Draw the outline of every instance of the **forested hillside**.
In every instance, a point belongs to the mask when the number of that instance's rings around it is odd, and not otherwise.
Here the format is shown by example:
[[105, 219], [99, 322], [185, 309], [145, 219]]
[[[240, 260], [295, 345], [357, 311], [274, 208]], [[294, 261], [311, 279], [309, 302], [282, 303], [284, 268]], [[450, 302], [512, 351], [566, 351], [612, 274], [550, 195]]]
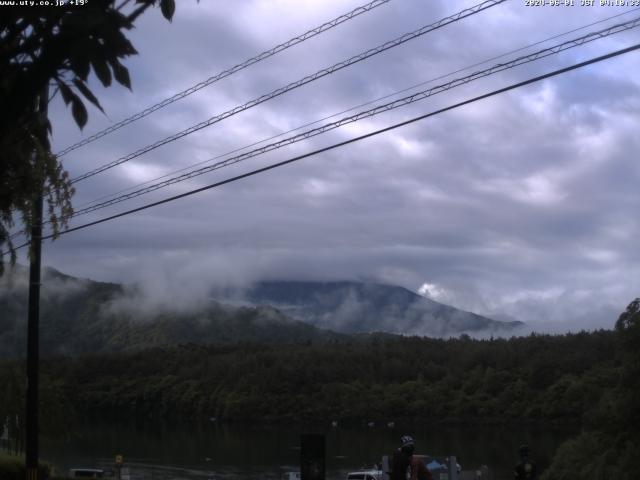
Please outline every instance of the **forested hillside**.
[[[123, 417], [217, 417], [224, 420], [293, 420], [297, 421], [418, 419], [426, 421], [491, 422], [526, 422], [530, 421], [579, 422], [617, 382], [620, 370], [615, 358], [614, 332], [602, 331], [561, 336], [538, 336], [480, 341], [470, 339], [444, 340], [421, 338], [368, 338], [341, 345], [276, 347], [249, 345], [226, 347], [188, 345], [177, 348], [155, 349], [132, 354], [116, 354], [53, 359], [42, 364], [43, 406], [54, 400], [66, 413], [112, 415]], [[4, 378], [15, 372], [16, 362], [3, 362], [2, 367]], [[20, 385], [17, 377], [4, 383]]]
[[[220, 421], [354, 422], [371, 421], [451, 422], [478, 425], [485, 423], [536, 423], [547, 425], [570, 423], [581, 425], [584, 433], [562, 446], [544, 480], [602, 479], [631, 480], [638, 463], [637, 457], [640, 396], [637, 380], [639, 376], [640, 300], [634, 301], [620, 317], [614, 329], [563, 335], [532, 335], [520, 338], [475, 340], [465, 335], [450, 340], [382, 334], [336, 337], [336, 341], [305, 341], [292, 344], [284, 339], [280, 345], [257, 343], [203, 345], [194, 343], [129, 352], [93, 354], [76, 357], [50, 357], [41, 363], [41, 417], [43, 432], [66, 432], [70, 421], [96, 415], [132, 421], [136, 419], [207, 419], [213, 417]], [[7, 359], [0, 361], [0, 384], [4, 385], [0, 403], [0, 416], [13, 446], [20, 449], [24, 403], [24, 365], [21, 360]], [[278, 329], [267, 324], [264, 330], [277, 337]]]
[[[447, 337], [467, 332], [479, 335], [510, 334], [523, 324], [519, 322], [499, 322], [426, 299], [401, 287], [353, 282], [258, 282], [253, 288], [223, 293], [215, 302], [205, 286], [196, 294], [184, 291], [178, 294], [143, 291], [144, 286], [100, 282], [72, 277], [52, 269], [44, 269], [40, 316], [40, 345], [42, 356], [133, 351], [189, 343], [227, 345], [246, 342], [267, 344], [328, 343], [345, 341], [348, 333], [365, 333], [377, 331]], [[17, 266], [0, 279], [0, 357], [20, 357], [26, 354], [27, 272], [24, 267]]]
[[[348, 337], [321, 329], [288, 317], [272, 307], [235, 307], [210, 301], [198, 304], [196, 308], [151, 308], [141, 304], [136, 295], [135, 288], [132, 292], [117, 284], [91, 281], [68, 276], [51, 269], [45, 270], [40, 320], [40, 347], [42, 356], [131, 351], [189, 343], [226, 345], [244, 342], [278, 344], [340, 342]], [[27, 304], [26, 271], [12, 279], [0, 277], [0, 357], [20, 357], [25, 356]]]

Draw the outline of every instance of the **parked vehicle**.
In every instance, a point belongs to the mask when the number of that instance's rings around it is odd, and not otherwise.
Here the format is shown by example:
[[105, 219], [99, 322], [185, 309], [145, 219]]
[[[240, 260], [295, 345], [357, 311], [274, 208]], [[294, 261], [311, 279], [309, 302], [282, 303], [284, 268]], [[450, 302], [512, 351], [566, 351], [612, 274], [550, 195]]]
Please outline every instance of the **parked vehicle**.
[[108, 477], [111, 472], [107, 472], [103, 469], [89, 468], [73, 468], [69, 470], [69, 478], [99, 478]]
[[383, 480], [383, 474], [382, 470], [376, 469], [369, 470], [365, 470], [361, 471], [351, 472], [347, 474], [346, 480]]
[[282, 476], [282, 480], [301, 480], [301, 473], [296, 471], [297, 472], [285, 472]]

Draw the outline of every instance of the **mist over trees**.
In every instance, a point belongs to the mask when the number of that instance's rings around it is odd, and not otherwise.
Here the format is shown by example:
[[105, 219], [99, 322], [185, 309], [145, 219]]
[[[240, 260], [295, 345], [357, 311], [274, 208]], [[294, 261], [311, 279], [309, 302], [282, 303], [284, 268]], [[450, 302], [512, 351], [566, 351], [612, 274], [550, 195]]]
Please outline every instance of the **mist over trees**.
[[[560, 447], [545, 479], [633, 479], [637, 461], [639, 398], [640, 355], [637, 349], [640, 334], [640, 298], [621, 315], [614, 330], [561, 335], [532, 335], [520, 338], [475, 340], [465, 335], [449, 340], [418, 337], [402, 337], [385, 334], [356, 335], [336, 343], [307, 341], [289, 345], [241, 344], [222, 346], [189, 344], [134, 352], [49, 358], [41, 367], [43, 432], [62, 434], [68, 427], [67, 420], [98, 417], [132, 421], [141, 418], [159, 420], [200, 420], [214, 417], [224, 422], [316, 422], [336, 419], [342, 422], [397, 421], [482, 425], [487, 424], [518, 425], [526, 424], [582, 426], [582, 433]], [[0, 382], [7, 387], [0, 403], [0, 423], [11, 439], [9, 447], [20, 452], [23, 416], [23, 363], [19, 360], [0, 361]]]

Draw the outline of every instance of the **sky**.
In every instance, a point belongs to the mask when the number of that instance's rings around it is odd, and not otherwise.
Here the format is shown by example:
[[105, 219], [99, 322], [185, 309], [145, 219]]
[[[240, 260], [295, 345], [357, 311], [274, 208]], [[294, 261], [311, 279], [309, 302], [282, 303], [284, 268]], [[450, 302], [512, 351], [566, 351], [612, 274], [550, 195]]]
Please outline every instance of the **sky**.
[[[638, 51], [473, 103], [283, 167], [64, 236], [43, 246], [43, 263], [74, 276], [127, 283], [141, 282], [170, 291], [184, 289], [206, 292], [209, 285], [237, 285], [261, 279], [316, 280], [361, 280], [400, 285], [432, 299], [497, 319], [519, 319], [547, 332], [612, 327], [619, 313], [640, 293], [639, 205], [640, 87]], [[388, 96], [419, 84], [411, 93], [639, 16], [631, 7], [596, 6], [527, 6], [524, 0], [510, 0], [325, 77], [79, 183], [73, 202], [76, 210], [94, 200], [358, 106]], [[366, 1], [241, 0], [232, 2], [179, 2], [171, 24], [156, 9], [146, 13], [128, 35], [140, 54], [125, 60], [132, 78], [132, 92], [118, 85], [105, 89], [92, 77], [91, 85], [107, 114], [91, 108], [88, 125], [80, 132], [59, 97], [50, 103], [54, 151], [60, 150], [205, 79], [357, 7]], [[131, 125], [64, 156], [63, 165], [74, 177], [338, 62], [478, 3], [459, 0], [392, 0], [386, 4], [203, 89]], [[511, 84], [634, 44], [640, 37], [637, 28], [458, 87], [424, 100], [72, 220], [71, 227], [212, 183], [416, 117]], [[615, 15], [620, 16], [488, 62], [476, 64]]]

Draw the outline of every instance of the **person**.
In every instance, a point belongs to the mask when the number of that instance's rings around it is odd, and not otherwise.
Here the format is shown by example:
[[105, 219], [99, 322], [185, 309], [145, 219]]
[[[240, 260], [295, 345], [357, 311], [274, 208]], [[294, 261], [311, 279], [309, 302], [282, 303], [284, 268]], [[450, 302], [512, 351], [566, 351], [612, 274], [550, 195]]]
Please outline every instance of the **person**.
[[391, 464], [390, 480], [432, 480], [432, 475], [420, 457], [414, 456], [415, 444], [413, 438], [408, 435], [401, 436], [401, 445], [394, 453]]
[[401, 446], [395, 450], [392, 457], [391, 465], [390, 480], [407, 480], [408, 473], [410, 476], [411, 468], [411, 464], [415, 447], [413, 438], [408, 435], [401, 436]]
[[516, 480], [537, 480], [537, 471], [535, 463], [529, 457], [529, 449], [527, 445], [522, 445], [519, 449], [520, 457], [520, 461], [516, 465], [514, 475]]

